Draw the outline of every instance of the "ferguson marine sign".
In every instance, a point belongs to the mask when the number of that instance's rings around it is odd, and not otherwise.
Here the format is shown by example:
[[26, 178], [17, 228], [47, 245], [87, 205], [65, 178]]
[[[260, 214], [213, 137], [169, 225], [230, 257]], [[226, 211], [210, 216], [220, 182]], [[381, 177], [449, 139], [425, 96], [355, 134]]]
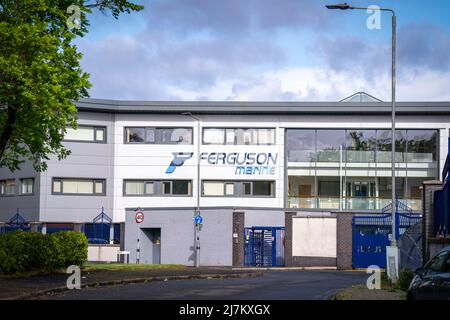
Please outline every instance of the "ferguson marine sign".
[[235, 175], [250, 175], [265, 174], [274, 175], [279, 153], [264, 152], [256, 153], [251, 152], [247, 153], [235, 152], [228, 153], [224, 152], [202, 152], [200, 155], [200, 161], [205, 161], [211, 165], [231, 165], [235, 166]]

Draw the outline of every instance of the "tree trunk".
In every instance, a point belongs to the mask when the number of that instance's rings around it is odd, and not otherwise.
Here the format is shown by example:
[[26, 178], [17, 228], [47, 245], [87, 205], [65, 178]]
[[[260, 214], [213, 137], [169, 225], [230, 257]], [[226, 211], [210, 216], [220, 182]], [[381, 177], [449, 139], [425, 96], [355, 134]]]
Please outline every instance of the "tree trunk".
[[17, 109], [13, 107], [9, 106], [7, 108], [8, 118], [7, 116], [7, 121], [3, 130], [0, 135], [0, 163], [2, 160], [9, 141], [13, 132], [14, 125], [16, 121], [16, 117]]

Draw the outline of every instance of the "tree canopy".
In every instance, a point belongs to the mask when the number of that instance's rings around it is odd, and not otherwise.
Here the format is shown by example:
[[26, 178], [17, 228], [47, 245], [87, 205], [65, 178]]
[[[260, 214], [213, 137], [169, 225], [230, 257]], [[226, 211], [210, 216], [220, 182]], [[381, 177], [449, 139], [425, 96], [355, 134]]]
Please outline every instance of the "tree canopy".
[[74, 102], [87, 96], [90, 87], [89, 74], [82, 70], [79, 62], [82, 56], [72, 41], [77, 37], [82, 37], [88, 32], [89, 22], [88, 16], [94, 10], [99, 10], [116, 18], [122, 13], [143, 10], [142, 6], [123, 0], [0, 0], [0, 167], [6, 167], [13, 171], [19, 169], [23, 161], [32, 161], [36, 170], [46, 170], [46, 162], [52, 155], [62, 160], [71, 152], [61, 144], [67, 126], [77, 128], [77, 110]]

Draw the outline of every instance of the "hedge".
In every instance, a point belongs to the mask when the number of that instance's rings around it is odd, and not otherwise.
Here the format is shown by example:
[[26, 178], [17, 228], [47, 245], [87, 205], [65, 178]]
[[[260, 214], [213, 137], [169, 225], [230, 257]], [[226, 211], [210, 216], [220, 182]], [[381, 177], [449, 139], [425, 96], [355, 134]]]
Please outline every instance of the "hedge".
[[6, 274], [37, 270], [46, 272], [50, 272], [60, 268], [64, 268], [70, 265], [82, 265], [87, 259], [87, 255], [88, 241], [83, 233], [76, 231], [63, 231], [52, 234], [43, 234], [36, 232], [15, 231], [15, 232], [0, 234], [0, 272]]

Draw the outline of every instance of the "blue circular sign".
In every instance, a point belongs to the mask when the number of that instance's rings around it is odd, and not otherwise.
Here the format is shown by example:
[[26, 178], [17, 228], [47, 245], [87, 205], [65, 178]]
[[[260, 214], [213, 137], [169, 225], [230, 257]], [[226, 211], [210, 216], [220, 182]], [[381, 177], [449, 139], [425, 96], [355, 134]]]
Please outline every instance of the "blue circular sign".
[[202, 224], [203, 218], [199, 215], [197, 215], [194, 220], [196, 225], [201, 224]]

